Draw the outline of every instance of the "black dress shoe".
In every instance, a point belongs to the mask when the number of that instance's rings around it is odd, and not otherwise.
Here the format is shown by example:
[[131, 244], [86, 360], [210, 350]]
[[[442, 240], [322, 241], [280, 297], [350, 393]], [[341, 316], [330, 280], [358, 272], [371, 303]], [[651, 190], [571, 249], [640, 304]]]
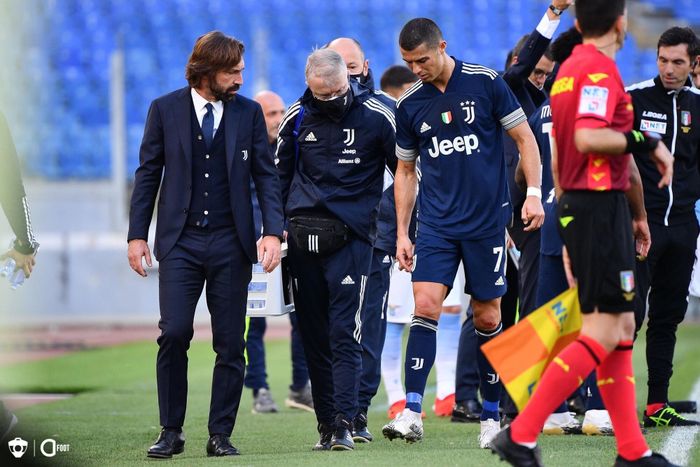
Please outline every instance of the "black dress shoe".
[[171, 458], [173, 455], [182, 453], [184, 451], [185, 437], [182, 430], [163, 428], [161, 431], [159, 436], [154, 445], [153, 445], [148, 449], [147, 456], [153, 458]]
[[478, 400], [474, 399], [470, 399], [463, 402], [457, 402], [454, 407], [452, 413], [451, 421], [458, 423], [479, 423], [481, 414], [482, 407]]
[[237, 448], [234, 447], [230, 442], [229, 437], [223, 434], [214, 434], [216, 435], [211, 435], [207, 443], [206, 449], [208, 457], [215, 456], [217, 457], [222, 456], [231, 456], [240, 454]]

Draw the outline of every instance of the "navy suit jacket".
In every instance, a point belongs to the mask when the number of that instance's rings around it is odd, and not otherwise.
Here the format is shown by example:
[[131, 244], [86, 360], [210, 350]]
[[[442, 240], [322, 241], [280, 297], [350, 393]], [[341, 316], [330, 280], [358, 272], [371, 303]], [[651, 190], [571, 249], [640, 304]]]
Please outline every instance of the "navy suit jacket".
[[[191, 129], [192, 101], [190, 87], [185, 87], [152, 101], [148, 114], [140, 150], [140, 164], [136, 172], [131, 202], [128, 240], [137, 239], [148, 240], [148, 233], [157, 194], [160, 187], [154, 254], [159, 261], [166, 257], [178, 240], [187, 219], [192, 193], [192, 133]], [[230, 201], [236, 230], [243, 248], [252, 263], [257, 262], [256, 235], [254, 229], [250, 185], [251, 175], [256, 187], [263, 216], [264, 235], [283, 235], [283, 214], [280, 184], [276, 167], [268, 146], [268, 136], [260, 104], [237, 94], [232, 100], [224, 104], [225, 151], [230, 190]]]
[[530, 34], [518, 55], [518, 62], [504, 72], [503, 78], [514, 93], [527, 117], [529, 118], [543, 103], [547, 96], [544, 92], [538, 89], [529, 81], [528, 77], [534, 69], [546, 50], [550, 43], [551, 39], [546, 38], [535, 29]]
[[[552, 40], [545, 37], [536, 29], [531, 32], [529, 37], [518, 55], [518, 62], [504, 72], [503, 78], [514, 93], [528, 119], [547, 98], [545, 92], [538, 89], [530, 82], [528, 78]], [[511, 201], [515, 215], [513, 219], [515, 228], [510, 229], [511, 235], [517, 246], [521, 248], [523, 236], [527, 234], [522, 229], [522, 223], [518, 214], [520, 208], [525, 200], [525, 194], [515, 184], [515, 172], [520, 155], [517, 146], [511, 138], [504, 137], [504, 152], [509, 178], [509, 189]]]

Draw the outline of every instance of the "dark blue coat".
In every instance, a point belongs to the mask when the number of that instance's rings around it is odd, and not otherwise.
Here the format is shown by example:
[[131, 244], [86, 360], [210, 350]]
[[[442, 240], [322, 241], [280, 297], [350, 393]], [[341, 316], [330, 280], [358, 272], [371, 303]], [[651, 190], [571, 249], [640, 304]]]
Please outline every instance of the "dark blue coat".
[[[531, 73], [551, 42], [551, 39], [546, 38], [535, 29], [531, 33], [518, 55], [518, 62], [504, 72], [503, 78], [513, 92], [520, 104], [525, 114], [529, 118], [547, 98], [546, 94], [531, 83], [528, 78]], [[517, 228], [511, 229], [510, 232], [515, 241], [516, 245], [520, 245], [522, 236], [527, 235], [522, 231], [519, 213], [526, 196], [514, 183], [516, 166], [519, 160], [519, 153], [516, 143], [509, 137], [504, 137], [504, 153], [508, 170], [509, 191], [513, 208], [516, 214], [514, 218]]]
[[396, 104], [396, 100], [388, 94], [379, 89], [377, 89], [375, 83], [372, 71], [371, 69], [368, 69], [368, 74], [365, 80], [365, 83], [361, 85], [367, 88], [371, 93], [371, 95], [377, 99], [391, 109], [395, 111]]
[[[317, 110], [311, 93], [308, 89], [300, 99], [290, 106], [281, 123], [276, 154], [280, 175], [286, 218], [305, 212], [329, 213], [341, 220], [359, 237], [373, 243], [377, 209], [382, 192], [385, 166], [389, 166], [394, 173], [396, 167], [395, 146], [395, 125], [392, 111], [371, 95], [368, 89], [351, 80], [351, 86], [353, 98], [351, 106], [340, 121], [336, 123]], [[304, 112], [296, 141], [293, 132], [302, 105]], [[297, 144], [299, 151], [298, 162], [296, 155]]]
[[[154, 253], [158, 261], [164, 258], [176, 243], [184, 227], [191, 201], [192, 177], [191, 92], [189, 86], [155, 99], [150, 106], [140, 150], [140, 165], [136, 171], [131, 203], [128, 239], [147, 239], [156, 197], [160, 188]], [[249, 179], [251, 175], [257, 187], [263, 216], [264, 235], [283, 235], [283, 219], [279, 180], [273, 159], [269, 151], [267, 132], [260, 104], [237, 94], [234, 99], [224, 104], [225, 123], [226, 157], [230, 191], [230, 201], [236, 230], [244, 250], [252, 263], [257, 262], [257, 256]]]
[[[396, 252], [397, 229], [395, 199], [393, 183], [393, 172], [387, 170], [386, 178], [391, 178], [392, 184], [385, 187], [380, 203], [377, 218], [377, 231], [374, 246], [379, 249], [388, 254], [394, 256]], [[394, 98], [380, 90], [376, 90], [372, 70], [369, 68], [368, 73], [364, 86], [368, 88], [374, 97], [384, 104], [393, 112], [395, 112], [396, 102]]]

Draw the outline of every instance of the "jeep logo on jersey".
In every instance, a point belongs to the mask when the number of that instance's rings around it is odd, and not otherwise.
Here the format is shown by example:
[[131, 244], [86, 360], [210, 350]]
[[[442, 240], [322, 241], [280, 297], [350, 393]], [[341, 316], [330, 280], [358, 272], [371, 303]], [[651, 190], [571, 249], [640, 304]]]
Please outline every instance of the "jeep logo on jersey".
[[466, 116], [464, 119], [465, 123], [470, 124], [474, 122], [475, 118], [475, 101], [466, 101], [460, 103], [462, 110], [466, 112]]
[[477, 136], [472, 134], [472, 135], [457, 136], [454, 140], [445, 139], [438, 142], [437, 136], [432, 136], [432, 147], [427, 151], [432, 158], [436, 158], [440, 155], [449, 155], [455, 152], [461, 153], [463, 152], [470, 156], [474, 150], [478, 151], [479, 143]]
[[345, 133], [345, 138], [343, 142], [346, 146], [351, 146], [354, 142], [355, 133], [354, 129], [343, 129], [344, 135]]

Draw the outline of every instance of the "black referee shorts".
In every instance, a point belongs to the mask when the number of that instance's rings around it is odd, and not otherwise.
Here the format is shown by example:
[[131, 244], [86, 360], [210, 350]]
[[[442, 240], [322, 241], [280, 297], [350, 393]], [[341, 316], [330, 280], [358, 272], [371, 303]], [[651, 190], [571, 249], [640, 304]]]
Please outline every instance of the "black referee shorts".
[[558, 227], [568, 251], [574, 275], [577, 279], [579, 299], [583, 313], [591, 313], [596, 310], [607, 313], [619, 313], [632, 311], [635, 294], [635, 247], [628, 201], [622, 191], [565, 191], [558, 204]]

